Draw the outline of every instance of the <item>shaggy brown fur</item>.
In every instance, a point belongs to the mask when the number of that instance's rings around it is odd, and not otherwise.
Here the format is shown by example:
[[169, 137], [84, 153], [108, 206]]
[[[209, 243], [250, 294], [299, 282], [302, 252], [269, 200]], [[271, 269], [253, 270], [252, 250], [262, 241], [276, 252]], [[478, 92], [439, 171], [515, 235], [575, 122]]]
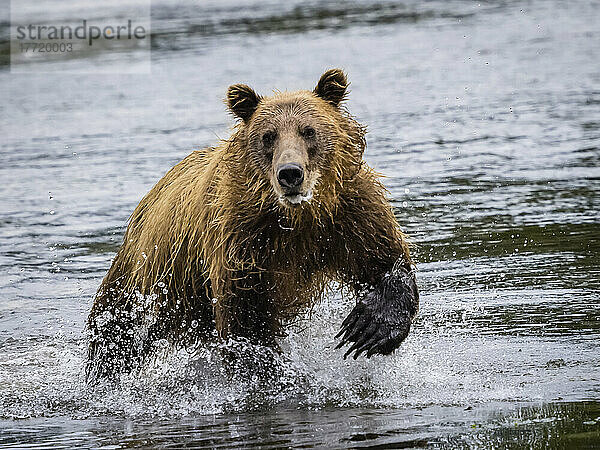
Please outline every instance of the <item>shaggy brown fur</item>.
[[[404, 274], [410, 274], [409, 251], [377, 176], [362, 159], [365, 143], [365, 130], [338, 104], [344, 99], [347, 83], [342, 71], [332, 70], [323, 75], [315, 91], [283, 92], [263, 99], [245, 85], [233, 85], [228, 92], [228, 105], [241, 120], [230, 138], [216, 147], [194, 152], [170, 170], [141, 201], [133, 213], [121, 247], [97, 294], [88, 322], [91, 333], [89, 375], [103, 376], [129, 369], [139, 362], [159, 341], [185, 345], [207, 338], [215, 328], [221, 338], [242, 336], [258, 343], [272, 345], [286, 323], [319, 299], [330, 281], [335, 280], [359, 293], [375, 288], [397, 265]], [[296, 124], [304, 121], [315, 128], [314, 136], [306, 139], [289, 135], [299, 143], [306, 141], [306, 183], [315, 182], [312, 200], [296, 205], [286, 204], [273, 185], [277, 183], [269, 158], [261, 149], [268, 140], [262, 133], [271, 126], [283, 131], [288, 123]], [[415, 286], [410, 310], [408, 326], [416, 311], [417, 295]], [[359, 336], [353, 340], [346, 322], [346, 342], [358, 342]], [[392, 349], [380, 347], [372, 353], [389, 353]], [[281, 137], [284, 146], [290, 144]]]

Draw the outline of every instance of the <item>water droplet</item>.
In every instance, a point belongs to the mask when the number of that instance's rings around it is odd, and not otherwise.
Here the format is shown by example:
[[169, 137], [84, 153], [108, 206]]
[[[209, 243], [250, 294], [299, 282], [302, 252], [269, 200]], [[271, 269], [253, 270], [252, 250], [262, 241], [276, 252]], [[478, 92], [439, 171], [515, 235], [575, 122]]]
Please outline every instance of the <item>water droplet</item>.
[[278, 223], [281, 229], [287, 231], [291, 231], [295, 228], [287, 226], [286, 227], [283, 223], [282, 225], [282, 218], [279, 218], [278, 221]]
[[194, 319], [194, 320], [191, 321], [191, 327], [194, 329], [198, 327], [198, 321]]

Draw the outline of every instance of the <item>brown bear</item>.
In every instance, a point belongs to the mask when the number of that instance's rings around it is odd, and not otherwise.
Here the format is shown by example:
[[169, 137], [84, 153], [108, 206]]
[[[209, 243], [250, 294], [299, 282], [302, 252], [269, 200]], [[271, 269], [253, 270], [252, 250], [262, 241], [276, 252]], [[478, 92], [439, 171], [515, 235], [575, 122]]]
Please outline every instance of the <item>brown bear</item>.
[[88, 378], [104, 377], [131, 370], [159, 345], [187, 345], [203, 341], [218, 333], [219, 338], [244, 338], [254, 343], [273, 347], [288, 322], [323, 296], [324, 290], [333, 281], [355, 293], [358, 302], [341, 326], [339, 347], [350, 344], [345, 356], [390, 354], [405, 340], [418, 308], [418, 293], [406, 238], [400, 230], [379, 178], [363, 160], [366, 130], [342, 106], [348, 84], [343, 71], [336, 69], [323, 73], [314, 91], [282, 92], [264, 98], [242, 83], [231, 86], [227, 94], [227, 106], [239, 120], [231, 137], [215, 147], [193, 152], [169, 171], [140, 202], [131, 217], [123, 243], [97, 293], [88, 321], [90, 335]]

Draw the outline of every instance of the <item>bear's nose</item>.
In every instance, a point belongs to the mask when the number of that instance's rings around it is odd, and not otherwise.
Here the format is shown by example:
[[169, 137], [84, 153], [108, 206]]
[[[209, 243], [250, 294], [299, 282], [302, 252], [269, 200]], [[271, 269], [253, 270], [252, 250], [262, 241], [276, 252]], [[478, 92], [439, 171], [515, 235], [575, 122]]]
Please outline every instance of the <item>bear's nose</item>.
[[304, 179], [304, 172], [302, 166], [298, 164], [294, 163], [289, 163], [281, 165], [278, 169], [277, 174], [277, 178], [281, 186], [285, 188], [293, 188], [297, 187], [301, 185]]

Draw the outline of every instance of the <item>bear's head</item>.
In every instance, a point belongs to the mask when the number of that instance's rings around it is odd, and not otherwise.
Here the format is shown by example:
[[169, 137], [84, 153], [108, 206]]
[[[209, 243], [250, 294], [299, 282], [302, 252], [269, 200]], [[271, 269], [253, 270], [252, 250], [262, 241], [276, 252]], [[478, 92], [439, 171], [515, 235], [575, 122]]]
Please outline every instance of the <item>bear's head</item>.
[[334, 201], [335, 193], [344, 179], [354, 176], [360, 166], [365, 145], [364, 128], [354, 121], [341, 104], [345, 97], [348, 84], [346, 77], [340, 69], [332, 69], [323, 74], [313, 91], [279, 92], [270, 97], [260, 96], [247, 85], [237, 84], [230, 86], [227, 96], [227, 103], [232, 113], [241, 119], [236, 137], [240, 142], [247, 164], [261, 176], [269, 180], [275, 198], [287, 209], [298, 208], [312, 200], [313, 196], [321, 203]]

